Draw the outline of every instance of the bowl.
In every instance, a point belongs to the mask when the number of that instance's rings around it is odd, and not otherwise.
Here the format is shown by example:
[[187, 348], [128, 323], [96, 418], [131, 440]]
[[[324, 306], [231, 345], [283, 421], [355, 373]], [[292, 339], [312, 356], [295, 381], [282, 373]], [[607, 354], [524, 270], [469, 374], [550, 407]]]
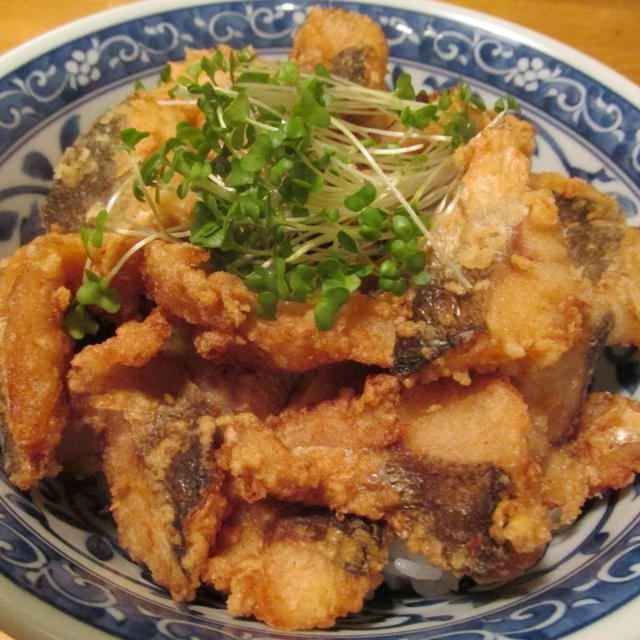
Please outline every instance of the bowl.
[[[185, 47], [212, 47], [221, 42], [238, 48], [251, 43], [262, 56], [285, 57], [295, 31], [312, 5], [301, 2], [187, 2], [165, 0], [129, 5], [78, 21], [19, 47], [0, 58], [0, 255], [7, 255], [42, 231], [37, 212], [52, 183], [53, 169], [62, 152], [104, 110], [126, 96], [136, 82], [152, 85], [165, 61], [182, 57]], [[533, 167], [582, 177], [618, 199], [631, 225], [640, 225], [640, 89], [608, 68], [562, 44], [503, 21], [437, 2], [399, 0], [392, 2], [330, 2], [368, 15], [384, 27], [390, 46], [389, 78], [409, 71], [416, 87], [434, 90], [463, 78], [489, 103], [506, 93], [516, 96], [526, 117], [539, 128]], [[269, 629], [257, 621], [229, 617], [222, 596], [206, 591], [190, 604], [177, 604], [118, 545], [114, 526], [106, 510], [106, 490], [96, 478], [81, 483], [64, 477], [44, 481], [30, 492], [20, 492], [0, 474], [0, 627], [20, 638], [98, 639], [272, 639], [296, 636]], [[543, 638], [602, 638], [603, 629], [618, 640], [636, 639], [635, 621], [640, 611], [640, 484], [590, 502], [578, 522], [555, 536], [542, 560], [524, 576], [499, 588], [478, 588], [431, 599], [381, 588], [369, 599], [362, 613], [341, 619], [334, 629], [303, 634], [305, 638], [457, 639], [468, 640]], [[635, 349], [608, 350], [593, 384], [628, 396], [637, 395], [640, 373]]]

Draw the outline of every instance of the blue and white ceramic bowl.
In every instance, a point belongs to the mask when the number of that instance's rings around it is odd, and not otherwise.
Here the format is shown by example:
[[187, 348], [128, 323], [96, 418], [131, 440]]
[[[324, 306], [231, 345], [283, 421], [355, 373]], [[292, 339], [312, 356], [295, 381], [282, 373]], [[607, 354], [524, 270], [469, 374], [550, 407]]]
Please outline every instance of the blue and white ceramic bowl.
[[[136, 80], [152, 83], [165, 60], [181, 58], [184, 47], [209, 47], [221, 42], [239, 47], [252, 43], [262, 56], [285, 56], [294, 33], [309, 7], [303, 2], [190, 2], [149, 0], [78, 21], [0, 57], [0, 255], [6, 255], [39, 232], [38, 207], [51, 184], [52, 170], [62, 150], [106, 108], [127, 95]], [[392, 2], [334, 3], [369, 15], [383, 26], [390, 44], [390, 75], [410, 70], [418, 87], [435, 88], [462, 77], [490, 102], [505, 93], [514, 94], [539, 130], [535, 167], [581, 176], [619, 199], [631, 223], [640, 225], [640, 89], [604, 66], [571, 49], [532, 32], [474, 13], [427, 0], [396, 0]], [[131, 640], [261, 640], [290, 637], [250, 620], [234, 620], [226, 613], [223, 600], [212, 594], [188, 605], [175, 604], [118, 545], [112, 523], [104, 510], [104, 487], [55, 480], [45, 482], [29, 493], [18, 492], [0, 475], [0, 627], [20, 639], [97, 640], [116, 637]], [[575, 526], [556, 536], [543, 560], [526, 576], [505, 587], [431, 600], [381, 591], [360, 614], [343, 620], [334, 630], [299, 635], [311, 638], [350, 638], [490, 640], [601, 639], [605, 634], [617, 640], [637, 640], [640, 600], [640, 484], [592, 503]], [[636, 394], [640, 373], [634, 351], [609, 353], [597, 382], [629, 395]]]

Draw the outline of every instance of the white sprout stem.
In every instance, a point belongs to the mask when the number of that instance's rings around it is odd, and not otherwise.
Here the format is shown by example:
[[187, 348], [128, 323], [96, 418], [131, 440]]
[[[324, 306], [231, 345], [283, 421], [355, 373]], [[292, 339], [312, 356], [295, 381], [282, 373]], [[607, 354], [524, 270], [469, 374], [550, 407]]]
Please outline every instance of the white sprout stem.
[[415, 152], [420, 151], [424, 149], [424, 145], [421, 143], [419, 143], [414, 145], [402, 147], [395, 148], [379, 149], [371, 149], [371, 155], [401, 155]]
[[154, 232], [140, 240], [131, 247], [123, 255], [107, 274], [104, 276], [103, 280], [107, 285], [129, 259], [133, 255], [139, 250], [154, 240], [158, 239], [164, 235], [163, 232]]
[[170, 238], [170, 234], [167, 233], [164, 228], [160, 213], [153, 199], [150, 195], [142, 177], [137, 159], [134, 151], [130, 151], [129, 153], [133, 167], [135, 178], [138, 182], [144, 196], [144, 200], [150, 208], [155, 221], [159, 228], [161, 236]]
[[236, 193], [236, 189], [232, 187], [227, 186], [219, 175], [211, 173], [208, 175], [208, 179], [215, 184], [231, 195]]
[[156, 102], [159, 106], [193, 106], [197, 105], [197, 99], [157, 99]]
[[[153, 229], [132, 221], [132, 222], [138, 230], [129, 228], [109, 227], [105, 225], [105, 231], [120, 235], [136, 237], [145, 237], [150, 234], [157, 233], [157, 229]], [[172, 238], [183, 236], [185, 232], [188, 233], [188, 224], [179, 224], [172, 227], [168, 227], [164, 230], [173, 237]]]
[[111, 196], [105, 207], [107, 213], [110, 213], [113, 208], [122, 195], [124, 191], [125, 187], [131, 187], [133, 180], [133, 176], [121, 181], [121, 183], [115, 191]]
[[374, 171], [392, 192], [395, 196], [401, 205], [409, 215], [430, 245], [439, 261], [447, 267], [464, 287], [470, 288], [471, 284], [457, 266], [437, 247], [433, 241], [432, 235], [406, 199], [380, 167], [364, 145], [358, 139], [339, 119], [332, 117], [331, 120], [332, 124], [344, 133], [360, 151]]
[[223, 110], [221, 105], [219, 104], [217, 107], [216, 112], [220, 126], [224, 129], [228, 128], [224, 120], [223, 115]]

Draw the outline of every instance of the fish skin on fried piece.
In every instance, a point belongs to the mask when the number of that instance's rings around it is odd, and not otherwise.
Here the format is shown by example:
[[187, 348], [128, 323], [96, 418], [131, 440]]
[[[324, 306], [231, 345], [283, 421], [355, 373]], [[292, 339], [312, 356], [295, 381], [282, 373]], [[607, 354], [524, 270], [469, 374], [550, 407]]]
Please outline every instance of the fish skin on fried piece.
[[100, 343], [86, 346], [72, 360], [69, 383], [73, 408], [103, 441], [103, 468], [111, 495], [111, 510], [118, 529], [119, 541], [134, 560], [148, 566], [156, 582], [168, 589], [175, 600], [184, 601], [194, 599], [210, 548], [226, 513], [227, 501], [223, 489], [225, 474], [215, 463], [214, 452], [218, 445], [214, 416], [250, 409], [265, 417], [283, 407], [289, 394], [289, 378], [275, 372], [270, 377], [239, 365], [216, 365], [198, 357], [193, 351], [190, 333], [186, 325], [155, 308], [142, 321], [130, 321], [120, 326], [114, 336]]
[[303, 68], [313, 72], [317, 64], [322, 64], [331, 73], [345, 78], [353, 82], [370, 88], [381, 89], [385, 88], [385, 78], [387, 71], [388, 45], [382, 28], [368, 17], [339, 8], [323, 8], [316, 6], [311, 9], [304, 22], [295, 33], [289, 57]]
[[[216, 454], [218, 465], [234, 477], [234, 491], [250, 503], [270, 495], [288, 501], [326, 506], [335, 511], [388, 522], [398, 536], [441, 568], [484, 581], [504, 579], [518, 575], [541, 555], [549, 538], [550, 528], [544, 507], [532, 509], [526, 494], [530, 462], [527, 441], [530, 423], [526, 407], [516, 390], [504, 380], [489, 381], [467, 388], [452, 381], [442, 382], [442, 389], [392, 386], [385, 383], [386, 374], [368, 378], [361, 396], [344, 396], [295, 411], [288, 410], [262, 421], [248, 413], [217, 419], [225, 441]], [[390, 425], [368, 443], [359, 436], [363, 414], [369, 423]], [[517, 517], [531, 525], [525, 534], [505, 521], [497, 524], [493, 514], [508, 505], [512, 525]], [[334, 426], [340, 435], [337, 446], [321, 435], [313, 425]], [[505, 434], [501, 447], [490, 446], [491, 434], [499, 425]], [[487, 406], [497, 409], [484, 429], [479, 429]], [[352, 402], [353, 412], [337, 410], [341, 402]], [[447, 427], [454, 423], [460, 425], [455, 434]]]
[[253, 616], [276, 628], [287, 630], [300, 630], [333, 627], [338, 618], [361, 610], [366, 596], [383, 581], [382, 570], [388, 560], [388, 546], [393, 536], [384, 525], [353, 516], [338, 517], [329, 510], [268, 500], [263, 500], [253, 504], [239, 503], [225, 522], [217, 538], [203, 579], [218, 590], [229, 594], [226, 607], [233, 616]]

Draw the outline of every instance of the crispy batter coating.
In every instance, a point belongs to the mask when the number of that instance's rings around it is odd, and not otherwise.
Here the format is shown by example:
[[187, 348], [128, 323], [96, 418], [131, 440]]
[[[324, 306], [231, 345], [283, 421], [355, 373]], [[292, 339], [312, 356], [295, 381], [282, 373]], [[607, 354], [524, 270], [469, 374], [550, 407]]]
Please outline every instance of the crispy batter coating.
[[5, 263], [0, 282], [0, 364], [4, 419], [1, 431], [5, 466], [13, 483], [23, 489], [29, 488], [44, 476], [53, 475], [59, 470], [54, 454], [68, 415], [68, 403], [64, 380], [71, 355], [72, 341], [62, 326], [63, 316], [70, 299], [70, 289], [75, 289], [80, 281], [86, 256], [80, 238], [75, 235], [46, 234], [20, 249]]
[[367, 378], [361, 395], [356, 395], [351, 388], [344, 388], [333, 398], [311, 407], [298, 409], [288, 408], [276, 416], [267, 419], [266, 424], [289, 446], [333, 446], [337, 447], [383, 449], [398, 440], [399, 428], [397, 417], [398, 405], [401, 400], [399, 380], [393, 376], [378, 375]]
[[463, 268], [472, 269], [485, 269], [490, 266], [505, 253], [514, 229], [530, 212], [526, 198], [530, 190], [530, 159], [534, 143], [535, 131], [532, 125], [507, 115], [503, 121], [494, 126], [486, 127], [466, 145], [456, 150], [456, 160], [464, 171], [462, 181], [464, 188], [456, 206], [444, 216], [436, 218], [433, 229], [434, 239], [453, 260]]
[[[472, 305], [471, 321], [459, 328], [454, 324], [451, 333], [455, 337], [455, 331], [466, 330], [459, 339], [450, 340], [445, 349], [424, 355], [426, 364], [418, 374], [424, 381], [443, 376], [456, 376], [459, 380], [473, 371], [484, 373], [499, 369], [510, 375], [520, 369], [534, 367], [543, 368], [551, 366], [578, 342], [583, 341], [591, 310], [585, 295], [585, 283], [580, 271], [571, 260], [562, 225], [553, 196], [547, 189], [522, 188], [517, 194], [516, 201], [526, 214], [512, 226], [510, 221], [502, 230], [511, 229], [500, 241], [500, 252], [491, 254], [493, 258], [487, 269], [476, 272], [474, 289], [462, 295], [458, 304]], [[505, 206], [514, 201], [510, 193], [506, 198]], [[423, 312], [417, 308], [417, 318]], [[464, 314], [457, 314], [461, 319], [465, 320]], [[470, 296], [470, 303], [463, 302]], [[454, 299], [460, 294], [452, 293]]]
[[[131, 189], [132, 169], [130, 159], [126, 151], [119, 149], [121, 131], [130, 127], [150, 134], [135, 147], [138, 161], [143, 161], [174, 134], [178, 123], [185, 122], [197, 125], [202, 115], [196, 105], [179, 100], [171, 101], [169, 91], [175, 84], [174, 80], [158, 83], [156, 88], [137, 90], [122, 102], [109, 109], [92, 124], [91, 128], [66, 149], [55, 170], [53, 186], [41, 210], [41, 216], [48, 229], [55, 225], [67, 231], [76, 231], [88, 221], [92, 221], [101, 209], [109, 208], [111, 224], [128, 226], [132, 220], [153, 226], [153, 215], [148, 206], [135, 198]], [[168, 227], [190, 220], [193, 206], [193, 198], [180, 199], [173, 193], [164, 191], [159, 194], [157, 204], [164, 226]], [[171, 63], [171, 76], [176, 79], [192, 64], [199, 61], [207, 51], [187, 49], [184, 61]], [[228, 75], [218, 70], [214, 75], [219, 86], [229, 86]], [[218, 49], [226, 56], [231, 50], [227, 45], [219, 45]]]
[[157, 307], [142, 321], [129, 321], [119, 326], [114, 337], [96, 345], [88, 345], [73, 358], [68, 378], [69, 389], [73, 393], [95, 393], [100, 391], [106, 379], [120, 367], [141, 367], [152, 359], [160, 350], [172, 334], [172, 326]]
[[382, 28], [366, 16], [353, 13], [340, 8], [322, 8], [316, 5], [309, 13], [304, 22], [295, 34], [290, 54], [290, 58], [308, 70], [313, 70], [317, 64], [322, 64], [332, 73], [368, 87], [379, 89], [384, 88], [388, 53], [388, 45]]
[[544, 188], [550, 189], [555, 199], [567, 242], [570, 258], [581, 270], [584, 280], [591, 285], [588, 289], [588, 302], [596, 309], [613, 315], [613, 323], [608, 339], [608, 344], [640, 344], [640, 291], [636, 275], [640, 257], [640, 231], [627, 224], [617, 202], [612, 198], [598, 191], [580, 179], [546, 173], [533, 176], [534, 182]]
[[329, 511], [271, 501], [263, 501], [251, 505], [239, 504], [220, 532], [205, 577], [216, 589], [230, 594], [227, 603], [230, 614], [238, 616], [252, 615], [278, 629], [297, 630], [332, 627], [338, 618], [361, 609], [366, 595], [382, 582], [382, 570], [387, 561], [387, 546], [391, 537], [383, 527], [352, 516], [339, 519]]
[[134, 560], [148, 566], [155, 580], [168, 589], [174, 599], [181, 601], [193, 599], [211, 545], [220, 524], [227, 503], [220, 491], [222, 476], [210, 459], [214, 433], [213, 419], [207, 417], [186, 419], [185, 415], [137, 414], [123, 411], [114, 413], [108, 425], [104, 458], [104, 470], [111, 496], [111, 510], [118, 527], [119, 541]]
[[398, 298], [387, 293], [375, 296], [369, 296], [355, 292], [339, 311], [333, 328], [320, 332], [316, 329], [312, 305], [286, 302], [279, 304], [276, 321], [255, 320], [247, 326], [245, 335], [248, 343], [257, 349], [276, 367], [289, 371], [304, 372], [322, 365], [348, 360], [387, 368], [392, 365], [397, 325], [410, 314], [410, 303], [407, 297]]
[[392, 364], [397, 325], [410, 313], [409, 299], [386, 293], [370, 296], [355, 292], [338, 313], [334, 328], [319, 333], [315, 325], [312, 305], [308, 303], [279, 302], [276, 321], [262, 320], [255, 316], [255, 296], [238, 278], [225, 272], [206, 273], [203, 267], [208, 259], [207, 251], [185, 243], [177, 244], [155, 241], [146, 246], [142, 272], [148, 294], [161, 309], [203, 329], [195, 338], [197, 350], [204, 357], [216, 360], [230, 352], [229, 358], [253, 361], [260, 360], [278, 369], [295, 372], [307, 371], [329, 363], [351, 360], [368, 365], [388, 367]]
[[254, 308], [254, 296], [246, 287], [239, 278], [225, 272], [215, 272], [207, 275], [201, 266], [208, 261], [209, 255], [205, 250], [188, 243], [170, 243], [156, 241], [149, 244], [145, 249], [145, 257], [142, 271], [148, 295], [163, 309], [180, 317], [189, 323], [213, 328], [221, 332], [231, 333], [241, 325]]
[[[392, 423], [395, 429], [383, 431], [386, 440], [369, 442], [359, 436], [360, 411], [337, 412], [345, 397], [298, 410], [287, 409], [277, 417], [261, 421], [247, 413], [218, 419], [226, 441], [217, 454], [218, 464], [235, 478], [234, 490], [245, 500], [254, 501], [270, 495], [289, 501], [323, 505], [340, 512], [387, 520], [413, 551], [422, 553], [443, 569], [473, 575], [477, 580], [488, 581], [516, 575], [538, 558], [550, 537], [550, 525], [545, 508], [528, 497], [539, 477], [530, 477], [532, 464], [527, 441], [531, 425], [526, 406], [517, 391], [503, 379], [487, 379], [467, 388], [450, 381], [422, 388], [416, 385], [401, 391], [382, 376], [370, 378], [354, 406], [368, 406], [368, 420]], [[497, 447], [493, 435], [499, 428], [503, 439]], [[337, 433], [333, 441], [323, 436], [329, 428]]]
[[156, 307], [143, 321], [128, 321], [119, 327], [114, 336], [101, 343], [86, 346], [74, 357], [68, 378], [73, 408], [101, 437], [104, 444], [103, 467], [111, 494], [111, 509], [118, 528], [120, 542], [134, 560], [148, 566], [155, 580], [169, 590], [173, 598], [180, 601], [193, 599], [200, 583], [209, 551], [226, 512], [227, 500], [222, 489], [226, 477], [215, 463], [216, 427], [213, 416], [250, 410], [263, 417], [282, 409], [289, 395], [290, 385], [287, 375], [250, 370], [240, 365], [216, 365], [197, 356], [192, 349], [190, 332], [178, 319], [167, 317]]
[[640, 470], [640, 403], [636, 400], [604, 393], [594, 393], [589, 396], [583, 408], [580, 426], [576, 437], [561, 447], [553, 449], [545, 461], [543, 495], [550, 507], [560, 510], [557, 527], [572, 522], [580, 513], [585, 501], [591, 497], [600, 495], [608, 488], [618, 489], [630, 485]]

